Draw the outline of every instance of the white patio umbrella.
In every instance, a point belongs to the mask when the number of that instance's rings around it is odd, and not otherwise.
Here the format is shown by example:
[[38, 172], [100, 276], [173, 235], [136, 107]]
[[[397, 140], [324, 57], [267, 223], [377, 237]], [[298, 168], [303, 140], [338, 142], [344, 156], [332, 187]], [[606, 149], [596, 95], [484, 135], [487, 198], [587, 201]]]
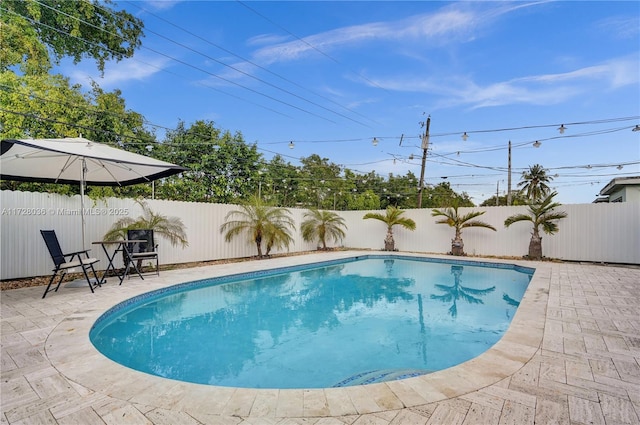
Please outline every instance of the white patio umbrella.
[[30, 182], [69, 184], [80, 184], [81, 196], [82, 243], [84, 250], [85, 244], [84, 193], [86, 184], [100, 186], [124, 186], [148, 182], [182, 172], [187, 169], [174, 164], [115, 148], [80, 137], [81, 138], [47, 139], [7, 139], [1, 141], [0, 162], [0, 179]]

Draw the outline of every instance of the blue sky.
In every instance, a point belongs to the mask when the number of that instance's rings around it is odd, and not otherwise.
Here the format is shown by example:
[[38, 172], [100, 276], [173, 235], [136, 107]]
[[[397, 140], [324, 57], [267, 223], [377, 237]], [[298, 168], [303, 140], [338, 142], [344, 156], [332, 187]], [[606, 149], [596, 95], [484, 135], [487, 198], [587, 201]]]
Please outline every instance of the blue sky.
[[[630, 130], [640, 122], [640, 3], [634, 1], [448, 2], [357, 1], [353, 2], [122, 1], [115, 4], [145, 21], [143, 46], [131, 60], [108, 64], [102, 77], [91, 62], [74, 65], [64, 61], [59, 70], [81, 84], [94, 79], [106, 90], [120, 89], [129, 109], [143, 114], [159, 135], [182, 120], [188, 125], [199, 119], [213, 120], [218, 128], [242, 133], [247, 142], [255, 143], [267, 159], [277, 152], [297, 166], [301, 157], [317, 154], [357, 172], [402, 175], [409, 171], [421, 175], [421, 123], [431, 116], [425, 184], [448, 181], [456, 191], [468, 193], [477, 204], [497, 192], [504, 194], [507, 188], [508, 141], [512, 141], [512, 186], [515, 190], [523, 170], [538, 162], [550, 171], [561, 203], [590, 203], [612, 178], [640, 174], [640, 132]], [[562, 124], [567, 128], [563, 135], [556, 129]]]

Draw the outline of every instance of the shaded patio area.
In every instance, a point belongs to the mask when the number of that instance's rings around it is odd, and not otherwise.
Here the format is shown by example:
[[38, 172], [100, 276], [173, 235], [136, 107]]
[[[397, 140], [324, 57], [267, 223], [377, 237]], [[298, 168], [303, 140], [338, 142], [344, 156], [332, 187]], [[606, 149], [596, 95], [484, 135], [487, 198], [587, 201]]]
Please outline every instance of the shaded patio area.
[[455, 367], [425, 376], [364, 386], [305, 390], [262, 390], [206, 386], [163, 379], [126, 368], [106, 359], [89, 343], [88, 332], [95, 320], [112, 305], [144, 292], [191, 280], [376, 253], [371, 251], [340, 251], [161, 272], [159, 277], [153, 275], [125, 280], [120, 287], [114, 277], [93, 295], [86, 287], [63, 288], [41, 300], [42, 287], [9, 290], [1, 292], [1, 424], [359, 424], [609, 424], [640, 424], [640, 268], [552, 262], [488, 261], [513, 263], [537, 269], [509, 329], [500, 342], [479, 357]]

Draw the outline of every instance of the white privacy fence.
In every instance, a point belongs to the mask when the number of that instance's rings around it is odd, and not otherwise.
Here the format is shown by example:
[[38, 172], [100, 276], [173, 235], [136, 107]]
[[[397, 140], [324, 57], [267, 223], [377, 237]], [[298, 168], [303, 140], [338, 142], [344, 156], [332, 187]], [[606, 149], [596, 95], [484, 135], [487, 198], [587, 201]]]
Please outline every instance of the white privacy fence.
[[[56, 194], [0, 191], [0, 259], [0, 280], [50, 274], [53, 265], [40, 233], [41, 229], [55, 229], [64, 252], [82, 249], [82, 233], [79, 196], [69, 197]], [[568, 213], [568, 217], [559, 223], [560, 231], [555, 235], [543, 235], [543, 252], [545, 256], [565, 260], [640, 264], [640, 203], [591, 204], [564, 205], [560, 208]], [[173, 246], [163, 238], [157, 238], [161, 264], [180, 263], [252, 256], [257, 254], [256, 247], [241, 235], [227, 243], [219, 230], [228, 212], [239, 207], [232, 205], [146, 200], [152, 211], [163, 215], [179, 217], [185, 224], [189, 247]], [[516, 223], [507, 229], [503, 225], [505, 218], [516, 213], [526, 211], [526, 207], [476, 207], [471, 209], [486, 211], [480, 218], [496, 227], [497, 232], [481, 228], [464, 229], [463, 234], [465, 252], [470, 255], [520, 257], [527, 253], [531, 227], [529, 222]], [[447, 226], [437, 224], [429, 209], [406, 210], [405, 216], [415, 219], [417, 226], [414, 232], [397, 226], [393, 227], [396, 248], [403, 251], [447, 253], [455, 230]], [[114, 222], [125, 216], [136, 218], [142, 214], [141, 206], [132, 199], [109, 198], [105, 200], [85, 202], [86, 238], [85, 245], [100, 259], [99, 268], [106, 269], [107, 261], [101, 247], [91, 243], [101, 240]], [[386, 227], [381, 221], [361, 219], [367, 211], [338, 211], [347, 224], [346, 238], [337, 245], [353, 248], [378, 250], [384, 247]], [[315, 250], [317, 244], [303, 241], [299, 229], [305, 209], [290, 209], [297, 226], [289, 252]], [[332, 241], [328, 241], [328, 246], [337, 246]], [[462, 213], [472, 210], [463, 208]]]

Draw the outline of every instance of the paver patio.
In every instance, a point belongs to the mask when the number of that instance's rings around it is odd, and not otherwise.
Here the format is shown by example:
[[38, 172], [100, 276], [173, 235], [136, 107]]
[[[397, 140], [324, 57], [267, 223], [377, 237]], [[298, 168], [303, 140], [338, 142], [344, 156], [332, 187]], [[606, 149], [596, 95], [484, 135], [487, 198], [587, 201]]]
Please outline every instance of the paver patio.
[[553, 262], [508, 262], [536, 268], [536, 272], [507, 333], [494, 347], [475, 359], [458, 366], [421, 377], [364, 386], [306, 390], [261, 390], [219, 387], [191, 384], [155, 377], [123, 367], [105, 358], [92, 347], [87, 334], [93, 323], [108, 308], [135, 295], [177, 283], [223, 275], [375, 253], [370, 251], [342, 251], [161, 272], [160, 277], [130, 278], [121, 287], [111, 281], [91, 294], [87, 287], [62, 288], [41, 300], [43, 287], [10, 290], [1, 292], [1, 424], [357, 424], [632, 424], [640, 424], [640, 268]]

